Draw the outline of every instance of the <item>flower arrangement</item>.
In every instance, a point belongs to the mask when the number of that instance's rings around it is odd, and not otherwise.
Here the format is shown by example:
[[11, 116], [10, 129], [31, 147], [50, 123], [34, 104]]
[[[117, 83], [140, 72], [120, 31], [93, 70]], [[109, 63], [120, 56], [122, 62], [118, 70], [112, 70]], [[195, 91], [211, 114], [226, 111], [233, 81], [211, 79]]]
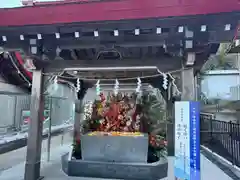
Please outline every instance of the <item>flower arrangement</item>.
[[[89, 135], [106, 135], [119, 136], [123, 135], [125, 136], [129, 135], [134, 136], [139, 136], [143, 133], [149, 134], [149, 151], [151, 155], [150, 160], [152, 162], [156, 161], [158, 158], [155, 151], [159, 151], [163, 150], [166, 145], [166, 139], [164, 131], [159, 134], [151, 134], [153, 127], [158, 122], [154, 118], [153, 112], [150, 111], [148, 104], [152, 104], [148, 102], [152, 98], [146, 97], [150, 95], [147, 94], [140, 96], [137, 93], [129, 94], [118, 93], [117, 95], [113, 94], [109, 94], [107, 98], [103, 93], [100, 93], [99, 100], [95, 100], [94, 102], [89, 102], [85, 104], [84, 109], [84, 123], [82, 128], [84, 132], [93, 132]], [[79, 142], [76, 142], [76, 148], [77, 150], [77, 145], [80, 146], [80, 139]], [[154, 153], [154, 158], [152, 157]], [[151, 113], [151, 116], [148, 114]]]

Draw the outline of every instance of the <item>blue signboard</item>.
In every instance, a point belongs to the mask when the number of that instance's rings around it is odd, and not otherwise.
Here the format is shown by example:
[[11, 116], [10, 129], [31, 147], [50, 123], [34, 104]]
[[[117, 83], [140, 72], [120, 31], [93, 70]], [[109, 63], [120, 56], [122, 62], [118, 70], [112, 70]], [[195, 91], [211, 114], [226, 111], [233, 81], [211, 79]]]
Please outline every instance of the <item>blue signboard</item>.
[[180, 101], [175, 103], [175, 159], [174, 166], [175, 178], [178, 180], [200, 180], [200, 115], [199, 102], [190, 101], [192, 102], [184, 101]]

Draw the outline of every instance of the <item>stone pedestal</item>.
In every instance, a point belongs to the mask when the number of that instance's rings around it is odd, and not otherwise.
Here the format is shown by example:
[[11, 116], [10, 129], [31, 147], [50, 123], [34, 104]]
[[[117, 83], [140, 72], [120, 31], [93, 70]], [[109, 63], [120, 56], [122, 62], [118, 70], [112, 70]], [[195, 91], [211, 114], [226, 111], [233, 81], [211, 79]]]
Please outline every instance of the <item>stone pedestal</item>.
[[68, 153], [62, 156], [62, 170], [69, 176], [79, 177], [83, 177], [114, 179], [140, 180], [159, 180], [167, 177], [168, 167], [168, 163], [166, 158], [160, 158], [160, 160], [154, 163], [131, 163], [103, 162], [95, 161], [73, 160], [69, 160], [69, 155]]
[[82, 136], [81, 137], [82, 159], [86, 161], [90, 161], [113, 162], [127, 162], [136, 163], [134, 162], [143, 163], [147, 163], [148, 151], [148, 137], [145, 133], [140, 136], [113, 136], [93, 135], [87, 134]]

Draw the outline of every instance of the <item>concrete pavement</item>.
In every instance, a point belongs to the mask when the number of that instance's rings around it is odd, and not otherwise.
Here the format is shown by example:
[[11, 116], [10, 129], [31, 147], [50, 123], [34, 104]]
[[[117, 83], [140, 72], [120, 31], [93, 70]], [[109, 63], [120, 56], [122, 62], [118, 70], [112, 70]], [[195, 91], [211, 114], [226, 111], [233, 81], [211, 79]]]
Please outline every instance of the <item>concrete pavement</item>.
[[[232, 180], [232, 178], [231, 178], [227, 175], [215, 165], [205, 157], [206, 156], [201, 155], [201, 180]], [[50, 167], [43, 169], [42, 174], [45, 177], [44, 180], [102, 180], [104, 179], [94, 178], [88, 178], [70, 177], [66, 176], [61, 170], [61, 166], [60, 163], [56, 162], [52, 164], [51, 169]], [[174, 164], [174, 160], [173, 156], [168, 158], [169, 162], [168, 173], [168, 177], [167, 177], [161, 180], [175, 180], [174, 177], [174, 170], [173, 168]]]
[[[48, 180], [102, 180], [104, 179], [92, 178], [68, 177], [62, 172], [61, 167], [60, 161], [61, 155], [69, 151], [69, 148], [70, 144], [66, 144], [57, 148], [53, 148], [51, 155], [51, 159], [50, 162], [47, 162], [47, 154], [43, 152], [42, 160], [42, 164], [41, 173], [45, 178], [43, 179]], [[214, 164], [203, 155], [201, 155], [201, 180], [233, 180]], [[4, 171], [0, 174], [0, 179], [3, 180], [21, 180], [23, 179], [24, 171], [24, 162], [22, 162]], [[174, 180], [174, 171], [173, 167], [174, 163], [174, 159], [173, 157], [169, 157], [168, 177], [161, 180]]]
[[[1, 175], [1, 171], [6, 170], [24, 162], [26, 157], [26, 147], [24, 147], [19, 149], [6, 153], [0, 155], [0, 173]], [[65, 134], [61, 134], [57, 136], [53, 136], [51, 140], [51, 150], [61, 147], [61, 144], [68, 144], [72, 142], [72, 137], [71, 132], [66, 132]], [[47, 156], [47, 144], [48, 142], [46, 138], [42, 143], [42, 153], [46, 155], [44, 156]], [[63, 138], [63, 142], [62, 142], [62, 138]], [[53, 153], [52, 151], [51, 154]]]
[[[47, 160], [47, 140], [44, 140], [42, 144], [42, 155], [41, 174], [45, 177], [44, 180], [104, 180], [97, 178], [89, 178], [69, 177], [64, 174], [61, 169], [61, 155], [62, 155], [69, 151], [69, 147], [72, 141], [72, 133], [69, 132], [64, 135], [63, 144], [61, 147], [62, 135], [56, 136], [52, 138], [51, 145], [51, 158], [49, 162]], [[23, 180], [24, 174], [25, 162], [26, 154], [26, 147], [7, 153], [0, 155], [0, 180]], [[225, 173], [209, 160], [203, 155], [201, 155], [201, 180], [234, 180]], [[174, 157], [169, 157], [168, 177], [161, 180], [174, 180], [174, 171], [173, 167], [174, 163]]]

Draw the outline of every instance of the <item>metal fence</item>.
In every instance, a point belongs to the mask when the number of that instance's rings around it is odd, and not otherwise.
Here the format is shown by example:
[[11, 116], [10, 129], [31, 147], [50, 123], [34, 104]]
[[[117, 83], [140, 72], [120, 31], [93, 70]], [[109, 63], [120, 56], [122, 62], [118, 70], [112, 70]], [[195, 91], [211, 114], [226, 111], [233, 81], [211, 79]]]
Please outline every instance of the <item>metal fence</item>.
[[[27, 132], [30, 120], [30, 106], [31, 96], [27, 94], [0, 94], [0, 136], [18, 132]], [[43, 130], [49, 127], [50, 120], [51, 122], [51, 126], [55, 127], [60, 126], [64, 124], [69, 123], [74, 121], [74, 101], [71, 99], [59, 97], [44, 96], [44, 113], [43, 126]]]
[[229, 161], [234, 165], [240, 167], [240, 124], [229, 122], [220, 121], [213, 118], [213, 116], [209, 115], [201, 115], [201, 144], [207, 147], [213, 151], [214, 152], [223, 157]]
[[23, 110], [26, 110], [30, 108], [30, 99], [28, 95], [22, 94], [14, 94], [8, 93], [10, 94], [0, 94], [0, 115], [1, 113], [0, 120], [1, 134], [10, 133], [16, 131], [20, 131], [21, 123], [21, 115]]
[[[18, 149], [27, 145], [27, 141], [28, 131], [31, 120], [30, 108], [31, 98], [30, 94], [20, 94], [4, 92], [0, 92], [0, 154], [6, 153], [10, 151]], [[75, 112], [75, 101], [71, 98], [60, 97], [44, 96], [44, 110], [43, 127], [43, 131], [42, 152], [47, 152], [47, 159], [49, 162], [51, 158], [55, 154], [50, 152], [55, 149], [59, 146], [64, 144], [68, 144], [72, 142], [72, 135]], [[0, 169], [3, 168], [1, 164]], [[24, 160], [24, 158], [18, 158]], [[25, 153], [26, 151], [22, 152]]]

